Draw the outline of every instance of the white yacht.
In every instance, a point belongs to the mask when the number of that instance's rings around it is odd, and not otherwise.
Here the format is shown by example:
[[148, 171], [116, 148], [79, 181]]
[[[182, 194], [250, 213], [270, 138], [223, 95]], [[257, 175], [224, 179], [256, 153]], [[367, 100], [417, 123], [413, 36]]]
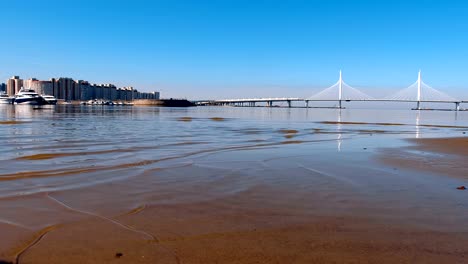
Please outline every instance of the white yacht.
[[14, 98], [9, 96], [5, 93], [1, 92], [3, 93], [0, 93], [0, 104], [12, 104]]
[[46, 104], [46, 100], [41, 96], [34, 91], [35, 90], [28, 89], [24, 89], [22, 88], [16, 95], [14, 99], [14, 104], [24, 104], [37, 105], [41, 105]]
[[45, 103], [53, 105], [57, 104], [57, 100], [54, 96], [50, 95], [42, 95], [42, 98], [47, 102]]

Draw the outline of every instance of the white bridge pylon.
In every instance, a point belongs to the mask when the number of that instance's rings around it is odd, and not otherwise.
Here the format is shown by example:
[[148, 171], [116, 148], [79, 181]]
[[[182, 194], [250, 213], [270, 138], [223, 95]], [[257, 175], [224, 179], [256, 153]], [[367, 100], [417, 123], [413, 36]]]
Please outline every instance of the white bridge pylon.
[[342, 101], [358, 101], [375, 100], [372, 96], [366, 94], [352, 87], [344, 82], [342, 76], [342, 71], [340, 71], [340, 76], [338, 82], [333, 85], [304, 100], [307, 101], [339, 101], [339, 107], [341, 108]]
[[396, 93], [386, 97], [383, 99], [390, 101], [404, 101], [417, 102], [417, 108], [415, 109], [420, 109], [420, 102], [452, 102], [456, 103], [461, 101], [444, 93], [433, 88], [422, 81], [421, 75], [421, 71], [419, 71], [417, 81], [405, 89], [401, 90]]

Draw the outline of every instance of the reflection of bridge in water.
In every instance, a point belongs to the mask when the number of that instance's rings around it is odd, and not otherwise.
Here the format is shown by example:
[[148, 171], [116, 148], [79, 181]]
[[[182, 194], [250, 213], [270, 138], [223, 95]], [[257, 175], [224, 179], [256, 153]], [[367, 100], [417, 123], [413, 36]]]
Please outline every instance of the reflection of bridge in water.
[[[342, 117], [342, 111], [343, 110], [339, 109], [335, 112], [337, 112], [336, 124], [334, 125], [336, 126], [335, 131], [337, 135], [336, 141], [337, 145], [337, 151], [340, 152], [342, 151], [343, 143], [347, 133], [350, 131], [348, 130], [343, 128]], [[421, 112], [416, 110], [415, 115], [415, 120], [414, 125], [410, 124], [412, 123], [400, 124], [401, 126], [414, 127], [414, 138], [418, 139], [421, 138], [422, 131], [421, 130]], [[454, 112], [455, 116], [455, 120], [456, 118], [458, 113]], [[372, 125], [379, 125], [379, 123], [375, 123]], [[428, 125], [422, 125], [424, 126], [422, 127], [426, 126]], [[382, 124], [380, 125], [384, 125], [386, 124]]]
[[419, 72], [417, 81], [408, 87], [392, 95], [382, 98], [375, 98], [360, 91], [352, 87], [344, 82], [340, 70], [340, 77], [337, 83], [308, 98], [258, 98], [236, 99], [210, 100], [196, 102], [197, 105], [239, 106], [244, 106], [253, 107], [261, 103], [265, 104], [268, 107], [272, 107], [274, 102], [286, 102], [290, 108], [293, 102], [304, 102], [307, 109], [311, 102], [338, 102], [337, 108], [343, 108], [343, 102], [412, 102], [417, 104], [415, 110], [421, 110], [421, 103], [451, 103], [455, 104], [454, 110], [460, 110], [460, 103], [468, 103], [468, 100], [459, 100], [433, 88], [423, 82], [421, 76], [421, 72]]

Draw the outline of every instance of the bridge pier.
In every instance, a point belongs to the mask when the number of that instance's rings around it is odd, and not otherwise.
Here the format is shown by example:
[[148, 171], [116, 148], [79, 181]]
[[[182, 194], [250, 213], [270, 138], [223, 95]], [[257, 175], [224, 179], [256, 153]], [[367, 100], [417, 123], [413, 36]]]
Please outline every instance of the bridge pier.
[[420, 105], [420, 101], [417, 101], [417, 105], [415, 109], [416, 110], [421, 110]]
[[339, 105], [339, 109], [342, 109], [342, 100], [340, 100], [338, 101]]
[[292, 101], [288, 100], [287, 99], [288, 107], [291, 108], [291, 102]]
[[455, 111], [460, 111], [460, 102], [455, 102]]
[[267, 107], [272, 107], [272, 101], [267, 101]]
[[307, 100], [305, 100], [305, 107], [308, 108], [309, 108], [309, 101]]

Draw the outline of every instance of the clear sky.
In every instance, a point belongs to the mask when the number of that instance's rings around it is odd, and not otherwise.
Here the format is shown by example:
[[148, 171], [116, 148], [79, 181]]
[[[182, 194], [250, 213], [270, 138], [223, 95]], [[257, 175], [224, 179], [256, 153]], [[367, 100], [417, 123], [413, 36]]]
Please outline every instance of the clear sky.
[[19, 75], [23, 78], [35, 77], [41, 79], [64, 76], [99, 83], [114, 83], [119, 86], [131, 85], [142, 91], [160, 90], [163, 97], [185, 97], [190, 99], [265, 96], [295, 96], [306, 97], [337, 82], [338, 72], [342, 68], [346, 83], [374, 95], [387, 94], [392, 90], [404, 88], [416, 81], [418, 69], [422, 69], [425, 82], [452, 95], [468, 98], [468, 83], [465, 78], [468, 73], [468, 5], [467, 1], [407, 0], [307, 0], [210, 0], [101, 1], [97, 0], [68, 1], [60, 0], [16, 0], [0, 2], [0, 80], [5, 80], [12, 75]]

